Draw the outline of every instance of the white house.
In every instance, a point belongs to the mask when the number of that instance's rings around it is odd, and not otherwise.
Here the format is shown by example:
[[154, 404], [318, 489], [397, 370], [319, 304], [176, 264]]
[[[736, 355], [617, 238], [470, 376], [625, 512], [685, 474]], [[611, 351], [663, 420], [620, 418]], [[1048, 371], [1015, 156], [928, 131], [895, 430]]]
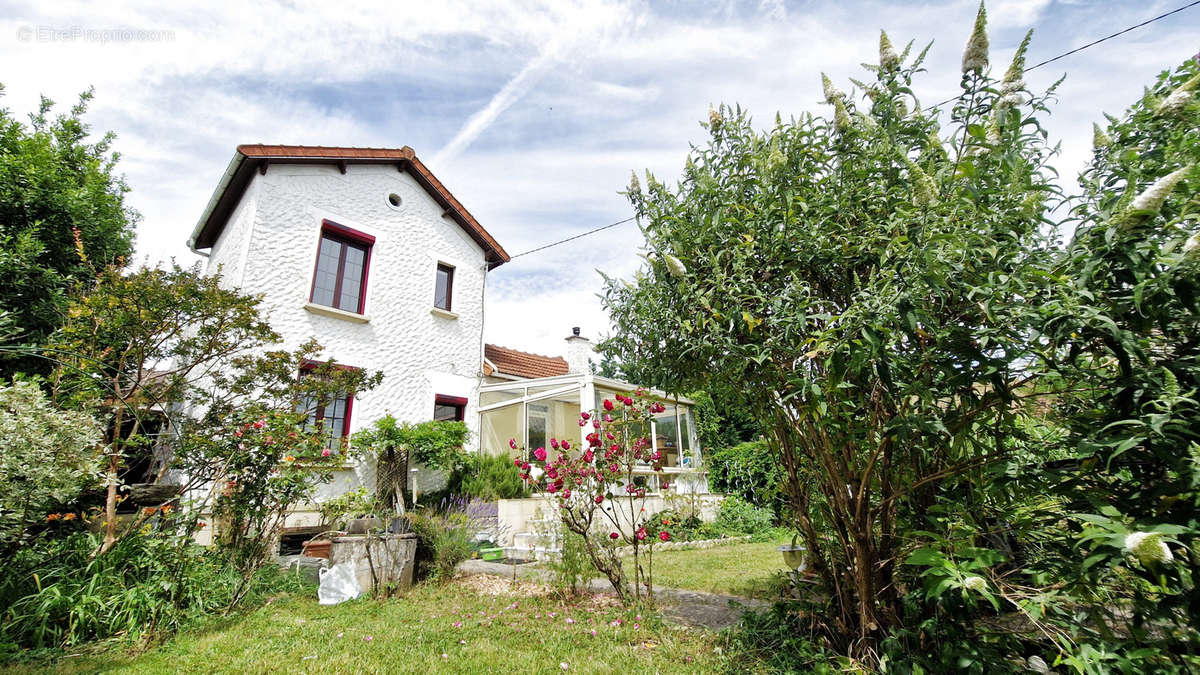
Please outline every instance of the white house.
[[[478, 439], [477, 402], [483, 356], [483, 307], [487, 271], [510, 260], [508, 254], [415, 155], [412, 149], [239, 145], [188, 242], [190, 249], [208, 257], [207, 272], [222, 274], [222, 285], [264, 295], [264, 314], [290, 349], [315, 336], [338, 363], [384, 373], [380, 387], [326, 407], [322, 414], [333, 437], [348, 435], [390, 412], [400, 420], [461, 419]], [[340, 492], [359, 483], [374, 483], [368, 466], [347, 466], [327, 491]]]
[[[594, 377], [588, 367], [592, 344], [576, 334], [568, 338], [568, 359], [544, 357], [482, 343], [487, 272], [510, 260], [504, 249], [406, 146], [398, 149], [268, 145], [239, 145], [188, 241], [190, 249], [207, 257], [207, 273], [221, 273], [223, 286], [264, 295], [264, 314], [289, 349], [314, 336], [337, 363], [384, 373], [380, 387], [333, 403], [318, 412], [334, 443], [388, 413], [410, 423], [442, 418], [464, 420], [471, 432], [470, 451], [509, 453], [508, 438], [516, 437], [533, 449], [554, 434], [580, 433], [576, 420], [581, 409], [591, 409], [602, 396], [633, 389], [633, 385]], [[698, 466], [700, 451], [687, 401], [663, 398], [671, 404], [656, 422], [655, 444], [665, 449], [673, 472]], [[318, 496], [320, 500], [375, 481], [370, 465], [346, 464]], [[310, 510], [288, 521], [291, 526], [316, 525]], [[420, 475], [421, 489], [433, 487]]]

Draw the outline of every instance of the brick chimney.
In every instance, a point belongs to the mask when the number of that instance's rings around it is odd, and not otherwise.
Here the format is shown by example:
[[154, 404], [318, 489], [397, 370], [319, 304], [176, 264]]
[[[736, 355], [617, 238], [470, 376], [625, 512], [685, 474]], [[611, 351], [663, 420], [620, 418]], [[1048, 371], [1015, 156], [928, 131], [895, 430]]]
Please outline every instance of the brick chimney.
[[568, 372], [574, 374], [590, 373], [590, 362], [595, 359], [595, 347], [589, 339], [581, 336], [579, 327], [573, 327], [571, 336], [566, 338], [567, 345], [566, 360], [568, 364]]

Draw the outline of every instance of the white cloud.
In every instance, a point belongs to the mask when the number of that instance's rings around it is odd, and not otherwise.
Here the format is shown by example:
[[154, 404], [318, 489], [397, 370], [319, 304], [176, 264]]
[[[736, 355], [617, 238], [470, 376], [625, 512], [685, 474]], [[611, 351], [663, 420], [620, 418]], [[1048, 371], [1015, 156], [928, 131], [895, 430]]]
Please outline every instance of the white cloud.
[[[119, 5], [67, 2], [9, 5], [0, 24], [0, 62], [11, 65], [0, 77], [8, 89], [2, 104], [18, 112], [33, 110], [41, 92], [66, 103], [89, 85], [96, 85], [93, 125], [117, 131], [133, 205], [144, 213], [138, 252], [154, 259], [188, 255], [184, 243], [237, 143], [264, 142], [389, 146], [410, 145], [511, 253], [629, 217], [622, 191], [632, 170], [650, 169], [668, 183], [676, 179], [690, 144], [705, 140], [698, 123], [713, 102], [741, 103], [765, 127], [776, 113], [822, 112], [819, 73], [824, 71], [848, 89], [847, 78], [863, 75], [858, 63], [875, 60], [880, 27], [898, 43], [936, 41], [915, 89], [927, 105], [957, 92], [959, 58], [976, 10], [973, 0], [891, 3], [878, 0], [821, 5], [775, 2], [603, 3], [598, 0], [407, 3], [282, 2], [170, 5], [140, 0]], [[514, 347], [556, 354], [573, 324], [596, 336], [607, 331], [607, 321], [595, 296], [600, 289], [596, 267], [620, 276], [637, 269], [640, 240], [635, 225], [627, 225], [501, 266], [490, 280], [487, 338]], [[1193, 54], [1200, 15], [1197, 8], [1042, 68], [1027, 79], [1040, 87], [1069, 70], [1046, 129], [1064, 144], [1059, 168], [1072, 177], [1090, 153], [1090, 125], [1104, 111], [1120, 113], [1156, 73]], [[1027, 26], [1038, 28], [1029, 57], [1032, 63], [1163, 12], [1169, 5], [1115, 4], [1105, 8], [1044, 0], [992, 0], [988, 4], [995, 67], [1003, 68]], [[42, 27], [171, 29], [175, 39], [163, 42], [19, 41], [17, 30]]]

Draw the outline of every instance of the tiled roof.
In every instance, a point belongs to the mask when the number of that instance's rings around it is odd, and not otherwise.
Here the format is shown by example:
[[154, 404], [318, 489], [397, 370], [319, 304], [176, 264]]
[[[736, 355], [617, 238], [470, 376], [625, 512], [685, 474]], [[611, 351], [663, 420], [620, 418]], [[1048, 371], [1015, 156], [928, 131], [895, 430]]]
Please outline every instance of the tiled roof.
[[568, 371], [568, 365], [564, 358], [546, 356], [519, 351], [496, 345], [484, 344], [484, 355], [487, 360], [494, 364], [497, 372], [501, 374], [527, 378], [536, 378], [566, 375]]
[[485, 256], [492, 268], [510, 260], [509, 254], [499, 244], [416, 156], [412, 148], [405, 146], [398, 148], [370, 148], [282, 145], [245, 144], [238, 146], [234, 158], [194, 231], [189, 245], [194, 249], [210, 248], [216, 241], [256, 169], [264, 173], [272, 162], [287, 163], [332, 164], [339, 166], [344, 173], [346, 164], [395, 164], [398, 170], [408, 172], [416, 181], [484, 250]]

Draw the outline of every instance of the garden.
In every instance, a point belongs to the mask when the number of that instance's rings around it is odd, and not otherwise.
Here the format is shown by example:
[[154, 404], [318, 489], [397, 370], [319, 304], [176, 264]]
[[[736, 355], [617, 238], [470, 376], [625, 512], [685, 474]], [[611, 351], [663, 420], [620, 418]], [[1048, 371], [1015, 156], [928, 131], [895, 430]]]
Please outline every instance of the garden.
[[[674, 183], [635, 175], [625, 193], [645, 235], [646, 262], [632, 279], [606, 278], [602, 297], [615, 331], [603, 344], [602, 372], [693, 399], [711, 487], [728, 496], [708, 521], [673, 487], [645, 430], [663, 402], [645, 389], [622, 392], [579, 414], [580, 436], [498, 458], [466, 455], [462, 422], [410, 423], [385, 416], [347, 440], [322, 423], [330, 402], [379, 386], [379, 374], [338, 366], [315, 340], [283, 351], [255, 296], [241, 294], [193, 268], [129, 266], [134, 222], [109, 137], [88, 140], [87, 96], [56, 118], [49, 100], [27, 126], [0, 110], [0, 310], [0, 656], [11, 670], [163, 672], [363, 671], [970, 672], [1194, 672], [1200, 668], [1200, 403], [1200, 63], [1194, 58], [1163, 72], [1123, 114], [1095, 127], [1093, 156], [1074, 189], [1058, 179], [1056, 142], [1041, 125], [1055, 105], [1055, 90], [1033, 91], [1024, 82], [1027, 36], [1009, 65], [992, 66], [982, 5], [962, 59], [957, 98], [931, 109], [916, 97], [925, 51], [880, 36], [878, 59], [849, 93], [824, 78], [825, 114], [778, 115], [765, 127], [736, 105], [713, 108], [704, 123], [709, 139], [691, 149]], [[312, 579], [275, 561], [286, 520], [344, 465], [358, 459], [378, 465], [376, 486], [321, 503], [322, 536], [338, 537], [362, 523], [365, 548], [399, 535], [415, 542], [411, 584], [376, 579], [362, 598], [321, 605]], [[481, 554], [487, 502], [540, 495], [551, 510], [557, 555], [506, 576], [460, 574], [462, 563]], [[741, 598], [735, 624], [720, 633], [680, 624], [663, 611], [667, 589]], [[406, 477], [417, 464], [446, 472], [446, 488], [413, 499]], [[648, 510], [647, 469], [667, 496], [667, 511]]]

